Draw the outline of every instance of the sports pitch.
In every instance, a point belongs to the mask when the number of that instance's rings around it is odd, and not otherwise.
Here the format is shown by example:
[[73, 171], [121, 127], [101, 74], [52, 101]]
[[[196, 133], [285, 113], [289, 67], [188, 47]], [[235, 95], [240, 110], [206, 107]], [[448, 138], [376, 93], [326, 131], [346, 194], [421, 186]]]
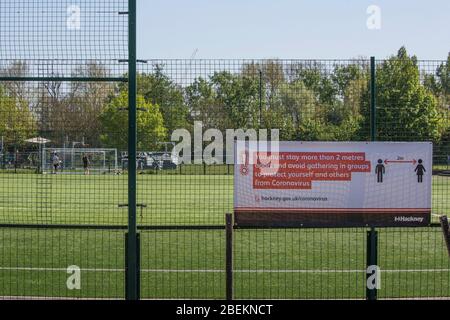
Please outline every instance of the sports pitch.
[[[366, 229], [356, 229], [258, 230], [236, 230], [234, 243], [235, 297], [239, 299], [278, 299], [301, 298], [307, 299], [350, 298], [365, 299]], [[124, 230], [73, 229], [45, 228], [0, 228], [0, 297], [109, 298], [124, 298]], [[127, 224], [127, 209], [118, 206], [127, 203], [127, 175], [45, 175], [0, 173], [0, 224], [94, 225], [122, 226]], [[141, 234], [141, 297], [145, 299], [225, 298], [225, 230], [143, 230]], [[382, 286], [379, 292], [379, 298], [437, 298], [450, 296], [450, 264], [440, 229], [435, 227], [416, 229], [379, 229], [379, 264], [382, 271]], [[163, 226], [224, 225], [224, 214], [233, 209], [233, 177], [228, 175], [142, 175], [138, 176], [138, 203], [148, 205], [141, 213], [138, 209], [138, 223], [142, 225]], [[433, 210], [436, 215], [450, 213], [450, 190], [448, 177], [435, 176], [433, 183]], [[67, 290], [67, 267], [73, 265], [81, 267], [81, 290]]]

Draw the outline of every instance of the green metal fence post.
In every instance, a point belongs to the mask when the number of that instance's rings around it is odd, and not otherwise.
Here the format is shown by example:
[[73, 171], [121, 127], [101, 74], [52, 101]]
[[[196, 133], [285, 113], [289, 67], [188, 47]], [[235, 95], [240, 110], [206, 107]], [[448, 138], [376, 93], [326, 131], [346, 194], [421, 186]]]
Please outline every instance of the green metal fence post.
[[371, 67], [370, 73], [371, 71], [370, 91], [371, 89], [371, 112], [370, 116], [371, 122], [371, 141], [376, 141], [377, 130], [376, 125], [376, 62], [375, 57], [371, 57], [371, 61], [370, 63]]
[[[376, 279], [380, 276], [378, 275], [379, 269], [373, 269], [373, 267], [377, 267], [378, 261], [378, 233], [375, 228], [371, 228], [367, 233], [367, 261], [366, 296], [367, 300], [372, 301], [377, 300], [377, 290], [376, 286], [373, 288], [369, 288], [369, 279], [374, 276], [368, 272], [376, 272]], [[373, 280], [376, 283], [378, 283], [377, 279]]]
[[136, 113], [137, 79], [137, 69], [136, 65], [137, 61], [136, 30], [136, 0], [129, 0], [129, 20], [128, 25], [129, 33], [128, 37], [129, 55], [128, 59], [129, 73], [128, 85], [129, 93], [129, 126], [128, 149], [128, 203], [129, 201], [128, 224], [127, 263], [126, 299], [131, 300], [136, 300], [139, 298], [138, 289], [138, 260], [137, 227], [137, 220], [136, 215], [137, 211], [136, 202], [136, 195], [137, 189], [136, 182], [137, 178], [136, 165], [137, 132], [136, 121], [137, 117]]
[[263, 90], [263, 77], [262, 70], [259, 70], [259, 129], [262, 129], [262, 125], [263, 119], [262, 110]]
[[[370, 85], [371, 95], [370, 93], [371, 101], [370, 103], [371, 107], [370, 115], [371, 123], [371, 141], [374, 142], [377, 140], [376, 137], [376, 62], [375, 57], [371, 57], [370, 62], [370, 70], [371, 76]], [[378, 265], [377, 264], [378, 248], [378, 233], [373, 226], [367, 234], [367, 268]], [[370, 289], [366, 287], [366, 294], [368, 300], [377, 300], [377, 289]], [[367, 273], [367, 279], [371, 276]], [[367, 281], [366, 284], [367, 287]]]

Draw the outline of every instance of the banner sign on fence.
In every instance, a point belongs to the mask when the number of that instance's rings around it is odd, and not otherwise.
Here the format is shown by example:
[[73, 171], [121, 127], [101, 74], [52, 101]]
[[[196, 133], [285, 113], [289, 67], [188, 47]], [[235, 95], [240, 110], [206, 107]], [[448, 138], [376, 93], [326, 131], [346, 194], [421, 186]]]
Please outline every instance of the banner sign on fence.
[[432, 172], [433, 148], [432, 143], [387, 143], [377, 142], [373, 143], [355, 142], [342, 143], [320, 142], [280, 142], [276, 148], [270, 148], [270, 143], [250, 143], [237, 142], [235, 152], [234, 207], [236, 226], [285, 227], [409, 227], [426, 226], [430, 224], [431, 214]]

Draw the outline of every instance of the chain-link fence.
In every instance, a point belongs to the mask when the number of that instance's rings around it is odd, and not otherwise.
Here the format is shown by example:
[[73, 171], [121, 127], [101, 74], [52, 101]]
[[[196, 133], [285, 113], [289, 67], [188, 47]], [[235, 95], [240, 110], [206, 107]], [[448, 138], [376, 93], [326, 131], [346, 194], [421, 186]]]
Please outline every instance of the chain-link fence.
[[[129, 220], [130, 153], [128, 122], [128, 1], [78, 1], [75, 6], [69, 1], [23, 1], [0, 2], [0, 154], [0, 298], [125, 298], [126, 258], [130, 253], [124, 240]], [[185, 164], [171, 154], [174, 145], [180, 141], [179, 129], [192, 142], [187, 154], [193, 159], [195, 139], [199, 135], [205, 149], [212, 141], [207, 130], [214, 129], [223, 134], [223, 144], [234, 143], [235, 137], [227, 134], [227, 129], [279, 129], [281, 141], [369, 141], [371, 137], [370, 59], [338, 60], [150, 60], [137, 61], [137, 212], [136, 217], [140, 234], [139, 274], [140, 297], [148, 299], [225, 299], [226, 279], [225, 214], [233, 211], [233, 165], [226, 162], [230, 154], [216, 154], [216, 163]], [[234, 237], [234, 298], [241, 299], [364, 299], [366, 295], [366, 228], [346, 229], [236, 229]], [[450, 213], [450, 156], [449, 61], [419, 61], [402, 50], [389, 59], [376, 61], [376, 138], [380, 141], [434, 141], [433, 201], [433, 218]], [[383, 275], [379, 298], [450, 298], [450, 266], [440, 228], [434, 226], [418, 229], [379, 229], [378, 260]]]
[[[111, 126], [107, 129], [103, 125], [106, 105], [123, 102], [113, 94], [117, 84], [127, 82], [128, 58], [128, 0], [100, 1], [35, 1], [31, 0], [11, 1], [0, 1], [0, 189], [0, 297], [5, 299], [40, 298], [125, 298], [125, 233], [127, 221], [127, 212], [117, 206], [127, 202], [127, 179], [110, 168], [116, 153], [99, 149], [104, 139], [126, 135], [127, 127]], [[127, 109], [128, 102], [120, 106]], [[126, 118], [126, 109], [121, 116]], [[84, 157], [88, 162], [84, 168]]]
[[[192, 128], [195, 121], [202, 122], [203, 132], [216, 127], [224, 133], [229, 128], [280, 128], [282, 140], [321, 141], [370, 141], [370, 60], [150, 60], [139, 68], [139, 92], [146, 100], [159, 107], [167, 124], [176, 123], [169, 131], [179, 128]], [[142, 203], [152, 193], [153, 198], [144, 212], [141, 224], [172, 226], [173, 230], [159, 233], [159, 242], [166, 244], [160, 248], [177, 256], [178, 260], [164, 259], [163, 250], [153, 255], [162, 257], [143, 281], [143, 295], [149, 298], [192, 297], [215, 298], [225, 282], [223, 232], [211, 231], [202, 240], [196, 230], [173, 231], [178, 228], [197, 226], [223, 225], [223, 212], [233, 212], [233, 168], [226, 165], [204, 165], [184, 165], [174, 171], [150, 171], [139, 180], [139, 195]], [[234, 286], [236, 298], [320, 298], [364, 298], [366, 294], [366, 229], [236, 230], [234, 244]], [[443, 71], [448, 64], [444, 61], [417, 61], [400, 55], [377, 63], [377, 141], [433, 141], [435, 145], [433, 187], [433, 222], [438, 223], [437, 216], [449, 213], [448, 150], [448, 133], [449, 110]], [[379, 231], [379, 263], [383, 276], [379, 298], [406, 298], [447, 297], [449, 293], [449, 265], [443, 240], [438, 226], [422, 229], [387, 229]], [[223, 253], [218, 257], [218, 266], [211, 260], [211, 251]], [[157, 244], [146, 244], [144, 235], [142, 247], [157, 251]], [[213, 233], [219, 238], [216, 251], [211, 249]], [[172, 282], [180, 289], [175, 293], [163, 284]], [[218, 287], [211, 286], [215, 278]], [[145, 179], [154, 179], [149, 185]], [[403, 85], [412, 81], [409, 87]]]

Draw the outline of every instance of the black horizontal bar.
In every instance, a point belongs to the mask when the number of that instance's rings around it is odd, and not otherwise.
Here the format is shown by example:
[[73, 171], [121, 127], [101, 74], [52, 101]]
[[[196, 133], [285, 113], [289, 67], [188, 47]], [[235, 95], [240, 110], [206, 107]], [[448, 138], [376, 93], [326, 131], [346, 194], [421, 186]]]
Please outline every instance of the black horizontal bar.
[[[119, 203], [118, 208], [127, 208], [130, 206], [127, 204], [120, 204]], [[141, 208], [147, 208], [147, 205], [145, 204], [137, 204], [136, 207]]]
[[433, 223], [429, 225], [431, 226], [429, 227], [440, 227], [442, 226], [438, 223]]
[[128, 78], [118, 77], [0, 77], [0, 81], [7, 81], [38, 82], [49, 81], [70, 82], [128, 82]]
[[[136, 108], [137, 111], [145, 112], [149, 112], [148, 111], [146, 108]], [[119, 111], [129, 111], [129, 108], [118, 108]]]
[[[120, 60], [116, 60], [120, 63], [128, 63], [129, 60], [127, 59], [118, 59]], [[140, 59], [136, 60], [137, 63], [141, 63], [146, 64], [148, 63], [148, 60], [138, 60]]]
[[[340, 227], [330, 226], [331, 227], [323, 226], [303, 226], [301, 227], [293, 225], [294, 226], [243, 226], [235, 225], [233, 228], [236, 230], [292, 230], [299, 229], [297, 230], [308, 229], [322, 229], [326, 230], [339, 229], [347, 230], [354, 229], [358, 229], [365, 230], [370, 229], [370, 226], [365, 227], [345, 226]], [[391, 227], [375, 227], [380, 230], [404, 229], [409, 229], [418, 230], [428, 228], [441, 228], [442, 225], [434, 223], [426, 226], [404, 227], [397, 227], [399, 226]]]
[[[125, 225], [119, 225], [115, 226], [107, 225], [56, 225], [46, 224], [39, 225], [31, 224], [0, 224], [0, 229], [38, 229], [69, 230], [127, 230], [128, 227]], [[138, 230], [149, 231], [163, 230], [168, 231], [197, 230], [224, 230], [225, 226], [216, 225], [192, 226], [138, 226]]]
[[149, 231], [165, 230], [166, 231], [180, 231], [187, 230], [185, 231], [194, 230], [225, 230], [226, 226], [224, 225], [205, 225], [203, 226], [138, 226], [138, 230]]
[[40, 225], [32, 224], [0, 224], [0, 229], [50, 229], [73, 230], [126, 230], [128, 226], [122, 226], [94, 225], [58, 225], [44, 224]]

